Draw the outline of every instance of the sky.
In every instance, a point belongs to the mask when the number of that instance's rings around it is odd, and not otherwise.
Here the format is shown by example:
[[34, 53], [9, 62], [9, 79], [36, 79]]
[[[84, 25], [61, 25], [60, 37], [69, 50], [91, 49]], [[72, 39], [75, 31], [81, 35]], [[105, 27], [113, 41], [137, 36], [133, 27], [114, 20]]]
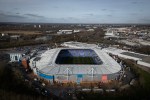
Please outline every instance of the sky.
[[141, 23], [150, 24], [150, 0], [0, 0], [0, 22], [35, 22], [40, 23], [38, 22], [47, 23]]

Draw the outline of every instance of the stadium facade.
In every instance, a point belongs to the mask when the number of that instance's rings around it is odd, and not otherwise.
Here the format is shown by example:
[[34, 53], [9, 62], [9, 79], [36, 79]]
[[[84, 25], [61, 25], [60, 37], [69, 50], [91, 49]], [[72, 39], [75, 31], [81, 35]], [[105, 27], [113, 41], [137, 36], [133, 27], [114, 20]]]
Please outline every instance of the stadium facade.
[[58, 48], [47, 50], [41, 53], [39, 53], [34, 57], [30, 60], [30, 66], [32, 70], [33, 68], [34, 73], [38, 75], [40, 77], [50, 81], [51, 82], [52, 82], [56, 81], [61, 83], [72, 82], [78, 83], [87, 82], [96, 82], [113, 80], [117, 78], [121, 69], [121, 66], [112, 58], [105, 52], [98, 48], [93, 47], [91, 48], [88, 47], [84, 48], [85, 47], [78, 48], [74, 48], [70, 47], [72, 48]]

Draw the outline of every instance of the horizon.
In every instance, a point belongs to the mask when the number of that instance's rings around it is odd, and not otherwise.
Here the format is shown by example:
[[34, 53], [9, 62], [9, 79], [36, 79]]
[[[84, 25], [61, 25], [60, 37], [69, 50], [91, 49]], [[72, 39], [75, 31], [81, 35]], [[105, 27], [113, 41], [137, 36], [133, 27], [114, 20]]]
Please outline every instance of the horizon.
[[44, 22], [0, 22], [0, 24], [80, 24], [85, 25], [83, 24], [96, 25], [96, 24], [99, 25], [150, 25], [150, 23], [58, 23]]
[[150, 24], [150, 12], [149, 14], [150, 5], [149, 7], [150, 1], [148, 0], [98, 0], [43, 0], [45, 1], [37, 0], [28, 1], [24, 0], [1, 0], [0, 3], [0, 22], [7, 22], [28, 23], [73, 23], [94, 24], [143, 24]]

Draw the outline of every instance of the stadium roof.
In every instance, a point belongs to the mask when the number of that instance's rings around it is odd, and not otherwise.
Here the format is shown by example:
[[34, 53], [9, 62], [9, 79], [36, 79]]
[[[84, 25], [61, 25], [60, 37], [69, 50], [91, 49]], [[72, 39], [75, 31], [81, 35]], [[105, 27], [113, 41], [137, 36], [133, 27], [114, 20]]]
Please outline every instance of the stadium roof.
[[[63, 74], [67, 74], [67, 71], [69, 71], [69, 74], [91, 74], [91, 72], [92, 70], [94, 74], [111, 74], [119, 72], [121, 70], [121, 66], [105, 52], [100, 49], [95, 48], [93, 49], [98, 56], [99, 56], [103, 63], [99, 65], [92, 65], [76, 64], [56, 64], [55, 61], [59, 52], [61, 52], [59, 51], [65, 48], [56, 48], [54, 49], [48, 50], [43, 53], [44, 54], [38, 55], [38, 60], [36, 62], [36, 66], [38, 69], [39, 70], [44, 73], [50, 75], [58, 74], [59, 75]], [[30, 66], [33, 67], [31, 62], [37, 57], [33, 57], [35, 58], [32, 58], [30, 62]], [[67, 48], [70, 49], [72, 48]], [[39, 58], [40, 56], [40, 60]]]

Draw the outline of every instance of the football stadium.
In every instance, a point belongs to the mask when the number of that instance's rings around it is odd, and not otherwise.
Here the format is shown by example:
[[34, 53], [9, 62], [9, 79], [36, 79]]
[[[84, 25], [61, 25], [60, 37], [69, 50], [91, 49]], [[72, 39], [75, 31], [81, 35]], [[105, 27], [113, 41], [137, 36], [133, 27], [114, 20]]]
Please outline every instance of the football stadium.
[[121, 69], [121, 66], [105, 52], [100, 49], [96, 48], [55, 48], [49, 50], [38, 52], [30, 61], [30, 66], [32, 70], [33, 68], [34, 73], [38, 75], [41, 78], [43, 78], [49, 81], [50, 82], [54, 82], [54, 81], [62, 83], [73, 82], [77, 83], [88, 82], [99, 82], [104, 81], [115, 80], [118, 76]]

